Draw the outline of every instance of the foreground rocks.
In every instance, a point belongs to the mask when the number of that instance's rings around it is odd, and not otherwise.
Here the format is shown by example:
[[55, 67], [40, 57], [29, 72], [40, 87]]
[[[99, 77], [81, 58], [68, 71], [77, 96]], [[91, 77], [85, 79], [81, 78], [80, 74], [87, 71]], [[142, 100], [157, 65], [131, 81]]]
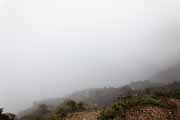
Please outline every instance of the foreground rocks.
[[70, 114], [64, 119], [67, 120], [97, 120], [97, 118], [99, 114], [99, 112], [93, 111], [89, 112], [79, 112]]
[[172, 112], [168, 110], [162, 108], [156, 107], [144, 107], [146, 108], [142, 108], [138, 110], [136, 109], [132, 109], [126, 113], [126, 120], [171, 120]]
[[[128, 110], [127, 111], [125, 115], [125, 120], [180, 120], [180, 107], [179, 109], [180, 104], [180, 100], [174, 99], [169, 99], [168, 101], [167, 99], [168, 104], [173, 104], [177, 106], [177, 109], [168, 109], [156, 106], [137, 106]], [[87, 111], [85, 112], [79, 112], [68, 114], [68, 116], [64, 119], [67, 120], [97, 120], [97, 119], [100, 114], [100, 112], [98, 111]], [[120, 117], [119, 119], [117, 114], [117, 118], [114, 120], [121, 120]]]

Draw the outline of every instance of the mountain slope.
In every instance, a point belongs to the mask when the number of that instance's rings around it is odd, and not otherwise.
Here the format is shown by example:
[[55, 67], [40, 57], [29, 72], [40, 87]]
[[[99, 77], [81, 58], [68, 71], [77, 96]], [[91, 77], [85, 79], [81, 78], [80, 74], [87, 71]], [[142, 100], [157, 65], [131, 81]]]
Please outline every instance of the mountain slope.
[[165, 70], [163, 70], [157, 73], [153, 76], [150, 78], [148, 79], [154, 82], [165, 83], [165, 84], [170, 83], [174, 81], [180, 81], [180, 64], [179, 64], [172, 66]]

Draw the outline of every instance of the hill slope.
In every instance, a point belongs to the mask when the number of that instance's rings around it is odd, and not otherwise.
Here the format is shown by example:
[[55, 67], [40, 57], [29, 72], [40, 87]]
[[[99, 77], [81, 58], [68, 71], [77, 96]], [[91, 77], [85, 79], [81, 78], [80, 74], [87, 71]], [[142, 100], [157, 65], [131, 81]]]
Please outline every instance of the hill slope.
[[159, 72], [155, 75], [150, 78], [149, 80], [153, 81], [154, 82], [165, 83], [167, 83], [165, 84], [170, 83], [174, 81], [180, 81], [180, 64], [178, 64], [173, 66], [172, 66], [165, 70], [163, 70]]

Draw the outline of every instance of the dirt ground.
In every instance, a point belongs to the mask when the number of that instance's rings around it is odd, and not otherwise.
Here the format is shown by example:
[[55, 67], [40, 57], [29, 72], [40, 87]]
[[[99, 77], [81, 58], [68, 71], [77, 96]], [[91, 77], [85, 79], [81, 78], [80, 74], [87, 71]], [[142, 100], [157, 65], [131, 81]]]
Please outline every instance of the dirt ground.
[[[128, 110], [126, 113], [126, 120], [180, 120], [180, 108], [174, 113], [170, 110], [158, 107], [153, 107], [147, 106], [149, 107], [143, 107], [137, 110], [137, 108]], [[84, 112], [80, 112], [74, 113], [68, 115], [65, 120], [97, 120], [97, 116], [98, 117], [100, 112], [94, 111], [89, 111]], [[168, 104], [177, 104], [175, 105], [180, 106], [180, 100], [171, 99], [167, 101], [170, 103]]]
[[99, 112], [91, 111], [93, 112], [79, 112], [71, 114], [68, 115], [65, 120], [97, 120], [97, 118], [99, 114]]

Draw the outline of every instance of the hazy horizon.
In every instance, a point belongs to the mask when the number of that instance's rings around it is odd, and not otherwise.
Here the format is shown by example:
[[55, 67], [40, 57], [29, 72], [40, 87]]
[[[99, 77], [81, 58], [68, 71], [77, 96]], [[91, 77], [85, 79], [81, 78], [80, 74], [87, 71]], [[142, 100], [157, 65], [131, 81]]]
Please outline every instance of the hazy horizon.
[[132, 81], [143, 80], [147, 79], [157, 72], [175, 64], [179, 64], [180, 56], [180, 26], [179, 19], [180, 21], [179, 9], [180, 1], [178, 0], [126, 0], [127, 1], [119, 0], [41, 0], [0, 0], [0, 83], [0, 105], [7, 111], [17, 112], [24, 109], [32, 105], [33, 101], [63, 96], [78, 90], [97, 87], [120, 86], [128, 83]]

